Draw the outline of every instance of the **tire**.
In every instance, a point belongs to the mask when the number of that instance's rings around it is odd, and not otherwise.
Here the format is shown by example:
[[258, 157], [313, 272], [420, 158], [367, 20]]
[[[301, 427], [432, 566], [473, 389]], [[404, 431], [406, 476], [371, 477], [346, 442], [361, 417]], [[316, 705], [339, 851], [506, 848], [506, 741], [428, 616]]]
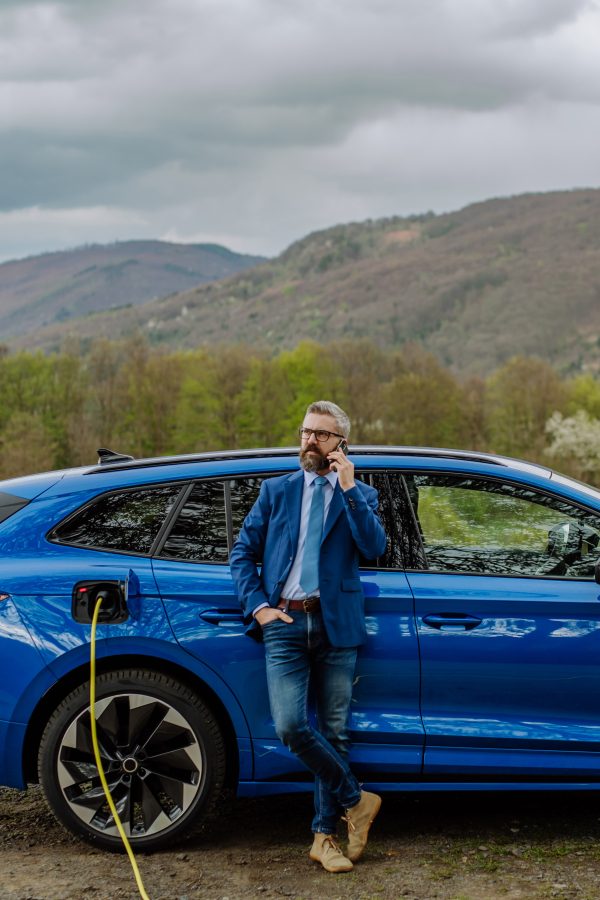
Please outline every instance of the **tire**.
[[[222, 735], [215, 717], [193, 691], [167, 676], [152, 671], [131, 669], [107, 673], [97, 678], [96, 709], [98, 740], [107, 780], [120, 817], [134, 852], [154, 852], [181, 838], [199, 825], [215, 806], [223, 785], [225, 773], [225, 749]], [[68, 831], [92, 844], [114, 852], [125, 851], [104, 795], [93, 753], [90, 725], [89, 682], [78, 688], [63, 700], [48, 722], [41, 741], [38, 765], [39, 775], [45, 797], [53, 813]]]

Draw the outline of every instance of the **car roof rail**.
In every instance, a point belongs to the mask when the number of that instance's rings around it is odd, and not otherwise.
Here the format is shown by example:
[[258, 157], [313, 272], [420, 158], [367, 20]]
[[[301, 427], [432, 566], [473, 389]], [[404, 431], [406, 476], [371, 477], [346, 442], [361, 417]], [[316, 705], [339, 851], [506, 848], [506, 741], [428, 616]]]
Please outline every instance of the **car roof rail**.
[[[201, 453], [139, 459], [105, 450], [100, 452], [107, 454], [100, 462], [100, 466], [90, 468], [84, 473], [86, 475], [123, 469], [130, 469], [200, 462], [269, 458], [280, 456], [298, 456], [298, 446], [293, 447], [262, 448], [222, 451], [210, 451]], [[520, 460], [482, 452], [440, 448], [378, 445], [350, 445], [349, 454], [365, 456], [373, 455], [382, 456], [424, 456], [430, 458], [463, 460], [490, 465], [515, 468], [549, 478], [551, 473], [550, 469], [540, 465]]]

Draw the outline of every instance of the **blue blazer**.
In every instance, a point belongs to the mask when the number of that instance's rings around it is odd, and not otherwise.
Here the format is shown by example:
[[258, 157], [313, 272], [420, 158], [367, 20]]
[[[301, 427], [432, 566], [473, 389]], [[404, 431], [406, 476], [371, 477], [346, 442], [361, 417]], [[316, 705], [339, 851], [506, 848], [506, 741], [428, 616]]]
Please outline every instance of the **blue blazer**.
[[[378, 495], [376, 490], [361, 482], [345, 493], [337, 482], [323, 529], [319, 570], [319, 583], [324, 624], [331, 644], [336, 647], [351, 647], [363, 645], [367, 639], [364, 616], [364, 596], [359, 576], [359, 552], [368, 559], [376, 559], [386, 551], [386, 538], [378, 512]], [[230, 556], [231, 573], [248, 628], [245, 633], [261, 642], [262, 629], [251, 613], [259, 604], [266, 602], [276, 608], [297, 550], [304, 479], [303, 469], [291, 474], [264, 480], [258, 499], [246, 519]], [[257, 566], [262, 560], [260, 574]]]

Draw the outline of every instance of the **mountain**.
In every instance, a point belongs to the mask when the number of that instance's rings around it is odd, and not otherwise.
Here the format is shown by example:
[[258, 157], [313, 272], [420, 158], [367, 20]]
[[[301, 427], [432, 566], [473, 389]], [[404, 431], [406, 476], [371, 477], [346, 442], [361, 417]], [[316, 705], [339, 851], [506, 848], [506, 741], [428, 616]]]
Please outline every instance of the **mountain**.
[[321, 342], [348, 337], [369, 337], [380, 347], [398, 347], [407, 341], [418, 341], [458, 374], [488, 373], [514, 354], [537, 355], [566, 372], [587, 366], [596, 373], [600, 364], [600, 190], [586, 189], [488, 200], [449, 214], [397, 217], [338, 226], [311, 234], [291, 246], [279, 257], [225, 279], [127, 309], [117, 310], [48, 326], [12, 341], [10, 346], [57, 350], [70, 332], [85, 342], [100, 334], [117, 339], [139, 329], [155, 344], [185, 348], [222, 341], [260, 342], [278, 348], [292, 347], [305, 337]]
[[155, 298], [232, 275], [264, 261], [264, 257], [251, 256], [235, 253], [217, 244], [175, 244], [158, 241], [139, 240], [103, 245], [93, 245], [6, 262], [0, 265], [0, 340], [44, 326], [112, 308], [137, 306]]

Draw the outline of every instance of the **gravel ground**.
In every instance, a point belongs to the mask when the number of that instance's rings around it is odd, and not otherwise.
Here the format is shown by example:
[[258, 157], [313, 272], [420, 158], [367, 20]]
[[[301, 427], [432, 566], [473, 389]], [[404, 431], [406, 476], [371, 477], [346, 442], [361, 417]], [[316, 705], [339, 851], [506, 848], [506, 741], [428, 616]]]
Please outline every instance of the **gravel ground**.
[[[412, 900], [525, 900], [529, 898], [600, 899], [600, 819], [596, 792], [517, 793], [457, 793], [386, 795], [367, 849], [350, 874], [330, 875], [309, 859], [312, 804], [310, 795], [238, 800], [227, 798], [199, 836], [163, 852], [138, 858], [149, 900], [238, 900], [274, 900], [280, 898], [311, 900]], [[67, 835], [53, 819], [37, 786], [26, 792], [0, 789], [0, 900], [67, 900], [85, 897], [94, 900], [133, 898], [139, 896], [127, 858], [97, 851]]]

